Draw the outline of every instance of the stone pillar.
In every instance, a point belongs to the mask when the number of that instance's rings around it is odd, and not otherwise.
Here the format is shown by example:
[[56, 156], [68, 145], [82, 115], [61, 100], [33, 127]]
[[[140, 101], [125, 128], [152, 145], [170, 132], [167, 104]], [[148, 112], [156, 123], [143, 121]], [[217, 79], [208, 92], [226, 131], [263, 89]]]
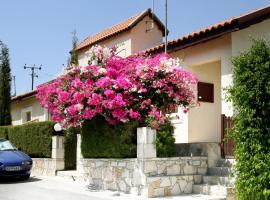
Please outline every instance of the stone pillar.
[[157, 157], [156, 152], [156, 130], [154, 130], [149, 127], [139, 127], [141, 128], [137, 128], [137, 158], [141, 159], [146, 158], [155, 158]]
[[82, 161], [83, 157], [81, 151], [81, 134], [77, 134], [77, 144], [76, 159], [77, 159], [76, 166], [77, 172], [82, 173], [83, 173], [83, 166]]
[[64, 164], [64, 136], [53, 136], [52, 139], [52, 159], [55, 159], [55, 170], [64, 170], [65, 165]]

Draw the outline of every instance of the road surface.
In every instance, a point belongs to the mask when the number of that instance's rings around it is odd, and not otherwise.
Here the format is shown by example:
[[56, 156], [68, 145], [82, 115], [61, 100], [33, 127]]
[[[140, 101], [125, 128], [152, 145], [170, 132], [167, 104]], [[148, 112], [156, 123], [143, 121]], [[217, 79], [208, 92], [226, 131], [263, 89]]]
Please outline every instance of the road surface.
[[[10, 179], [0, 180], [0, 200], [144, 200], [149, 198], [144, 198], [136, 196], [126, 194], [122, 194], [122, 192], [120, 196], [115, 196], [116, 192], [105, 191], [93, 192], [88, 190], [85, 183], [75, 182], [69, 179], [58, 177], [32, 177], [28, 180]], [[207, 200], [220, 199], [218, 198], [214, 198], [204, 195], [189, 195], [185, 196], [181, 196], [162, 198], [155, 198], [155, 200]]]

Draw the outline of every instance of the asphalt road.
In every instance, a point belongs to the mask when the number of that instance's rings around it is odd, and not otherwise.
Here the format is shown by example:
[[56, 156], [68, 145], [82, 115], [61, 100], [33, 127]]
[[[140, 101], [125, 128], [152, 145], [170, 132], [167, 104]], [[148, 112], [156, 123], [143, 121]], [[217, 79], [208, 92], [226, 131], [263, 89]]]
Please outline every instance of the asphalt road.
[[[115, 196], [116, 192], [106, 191], [91, 192], [87, 188], [85, 183], [75, 182], [70, 179], [63, 178], [59, 177], [32, 177], [28, 180], [10, 179], [0, 180], [0, 200], [145, 200], [150, 198], [145, 198], [121, 193], [120, 196]], [[165, 197], [155, 198], [155, 200], [216, 200], [220, 198], [215, 198], [205, 195], [188, 195], [184, 196]]]
[[0, 200], [106, 200], [112, 198], [107, 198], [99, 197], [93, 192], [88, 191], [84, 185], [61, 178], [55, 177], [32, 177], [28, 180], [10, 179], [0, 180]]

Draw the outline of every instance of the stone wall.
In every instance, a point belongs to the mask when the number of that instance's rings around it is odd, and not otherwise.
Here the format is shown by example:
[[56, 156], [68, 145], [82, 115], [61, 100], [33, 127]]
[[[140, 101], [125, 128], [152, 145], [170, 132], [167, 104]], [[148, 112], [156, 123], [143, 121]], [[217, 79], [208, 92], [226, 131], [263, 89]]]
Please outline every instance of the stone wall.
[[32, 166], [31, 174], [37, 176], [55, 176], [57, 168], [57, 163], [56, 159], [48, 158], [32, 158], [33, 162], [33, 168]]
[[126, 159], [82, 159], [80, 163], [81, 164], [80, 169], [82, 169], [83, 176], [89, 180], [89, 183], [101, 189], [115, 190], [150, 197], [169, 195], [187, 194], [192, 192], [192, 184], [201, 182], [202, 175], [206, 174], [207, 170], [207, 157], [174, 157], [172, 158], [166, 158]]
[[180, 144], [176, 144], [177, 157], [178, 156], [182, 157], [185, 156], [203, 156], [208, 157], [208, 167], [215, 167], [217, 161], [221, 158], [220, 143], [178, 143]]
[[57, 170], [63, 170], [64, 168], [64, 137], [62, 136], [53, 136], [52, 139], [52, 153], [51, 158], [32, 158], [33, 162], [33, 164], [31, 172], [32, 175], [43, 176], [55, 176]]

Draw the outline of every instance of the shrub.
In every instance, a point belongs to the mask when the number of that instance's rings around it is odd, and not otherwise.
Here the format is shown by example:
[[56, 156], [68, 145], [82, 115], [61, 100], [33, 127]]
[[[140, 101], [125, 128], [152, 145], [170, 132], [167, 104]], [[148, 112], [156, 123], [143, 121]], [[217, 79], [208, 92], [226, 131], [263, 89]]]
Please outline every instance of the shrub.
[[145, 125], [146, 121], [150, 121], [149, 125], [158, 128], [158, 123], [163, 124], [166, 113], [161, 111], [167, 110], [170, 111], [174, 110], [175, 106], [182, 106], [186, 112], [189, 107], [196, 104], [196, 90], [197, 78], [192, 74], [182, 68], [178, 59], [173, 58], [166, 54], [160, 54], [153, 56], [148, 56], [144, 54], [123, 58], [115, 55], [115, 50], [94, 46], [88, 53], [91, 65], [87, 66], [75, 66], [66, 70], [66, 72], [53, 81], [49, 83], [41, 85], [37, 90], [37, 97], [40, 101], [41, 106], [47, 108], [52, 114], [52, 119], [60, 123], [65, 128], [81, 126], [85, 120], [90, 120], [96, 116], [101, 115], [111, 124], [122, 123], [127, 123], [131, 121], [140, 121], [140, 123]]
[[10, 126], [0, 126], [0, 138], [5, 138], [5, 140], [8, 136], [8, 127]]
[[166, 123], [159, 126], [161, 127], [157, 130], [157, 142], [156, 140], [157, 156], [160, 157], [171, 157], [176, 155], [175, 139], [173, 135], [174, 131], [174, 128], [170, 121], [166, 121]]
[[[82, 130], [82, 145], [81, 143], [82, 153], [84, 158], [136, 158], [137, 131], [138, 123], [133, 122], [126, 124], [119, 124], [112, 126], [105, 121], [103, 117], [97, 117], [93, 119], [84, 123]], [[160, 127], [160, 128], [157, 132], [157, 142], [156, 144], [158, 157], [169, 157], [175, 155], [175, 149], [173, 131], [173, 126], [168, 121]]]
[[27, 154], [32, 157], [46, 158], [50, 158], [51, 156], [52, 141], [52, 137], [55, 133], [53, 126], [54, 126], [54, 122], [47, 121], [45, 122], [40, 122], [30, 123], [22, 125], [12, 126], [8, 126], [0, 127], [0, 133], [7, 133], [8, 138], [16, 147], [21, 148], [21, 150]]
[[76, 169], [76, 159], [77, 141], [77, 133], [81, 132], [79, 128], [71, 128], [65, 131], [65, 152], [64, 156], [65, 164], [65, 169]]
[[136, 130], [137, 124], [135, 123], [111, 125], [109, 125], [103, 117], [98, 116], [90, 120], [85, 122], [82, 129], [82, 142], [81, 146], [82, 154], [84, 158], [129, 158], [136, 157]]
[[233, 85], [229, 90], [229, 99], [232, 100], [235, 109], [234, 122], [234, 127], [232, 131], [232, 137], [236, 142], [235, 156], [237, 161], [236, 166], [236, 176], [237, 174], [236, 186], [238, 199], [243, 200], [257, 200], [270, 199], [270, 116], [270, 48], [264, 40], [260, 39], [258, 40], [254, 40], [253, 46], [249, 50], [232, 59], [234, 67], [233, 72]]

